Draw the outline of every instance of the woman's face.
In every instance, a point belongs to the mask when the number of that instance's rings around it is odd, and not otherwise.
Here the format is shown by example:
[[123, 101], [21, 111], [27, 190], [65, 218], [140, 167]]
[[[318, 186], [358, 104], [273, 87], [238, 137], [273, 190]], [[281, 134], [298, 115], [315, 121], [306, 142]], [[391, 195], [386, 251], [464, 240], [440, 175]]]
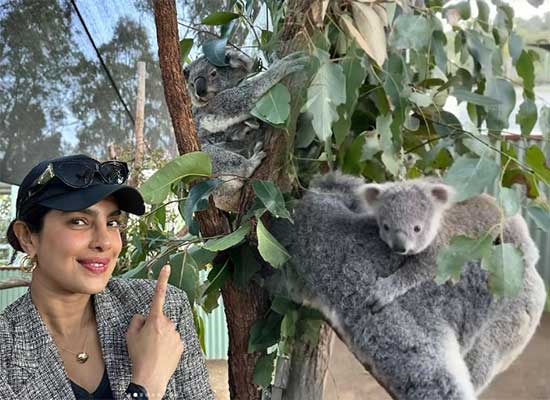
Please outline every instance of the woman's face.
[[122, 246], [120, 232], [122, 214], [113, 198], [109, 197], [81, 211], [71, 212], [52, 210], [45, 214], [42, 232], [32, 234], [38, 262], [38, 266], [33, 273], [33, 284], [45, 285], [52, 290], [73, 293], [94, 294], [104, 290], [113, 272]]

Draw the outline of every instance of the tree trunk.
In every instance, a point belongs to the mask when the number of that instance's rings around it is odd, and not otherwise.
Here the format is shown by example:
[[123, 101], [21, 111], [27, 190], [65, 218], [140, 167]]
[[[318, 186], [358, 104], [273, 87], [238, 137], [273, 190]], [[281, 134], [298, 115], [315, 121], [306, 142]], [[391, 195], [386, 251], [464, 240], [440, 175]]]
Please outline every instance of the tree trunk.
[[[254, 367], [261, 353], [247, 353], [248, 341], [250, 329], [255, 321], [263, 317], [269, 308], [268, 294], [265, 290], [252, 283], [245, 290], [237, 290], [229, 280], [222, 289], [229, 335], [228, 363], [229, 367], [229, 385], [232, 399], [243, 400], [259, 400], [261, 395], [258, 387], [252, 383]], [[180, 62], [176, 9], [174, 0], [154, 0], [155, 19], [159, 52], [159, 59], [167, 104], [171, 117], [179, 153], [183, 154], [200, 150], [200, 146], [191, 112], [191, 103], [185, 87], [185, 82]], [[228, 220], [214, 205], [213, 201], [210, 197], [208, 210], [197, 213], [201, 232], [205, 236], [213, 236], [230, 233], [230, 226]]]
[[292, 356], [290, 374], [287, 388], [284, 393], [283, 400], [323, 400], [326, 377], [329, 364], [334, 336], [333, 332], [328, 324], [322, 323], [320, 331], [318, 344], [314, 346], [306, 342], [302, 341], [295, 344]]

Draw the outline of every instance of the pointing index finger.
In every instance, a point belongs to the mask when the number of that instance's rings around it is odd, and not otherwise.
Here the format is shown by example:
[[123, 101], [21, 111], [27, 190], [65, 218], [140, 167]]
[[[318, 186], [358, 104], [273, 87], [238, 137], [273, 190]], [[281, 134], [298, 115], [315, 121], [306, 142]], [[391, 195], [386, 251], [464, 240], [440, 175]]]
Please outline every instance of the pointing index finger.
[[168, 281], [170, 274], [170, 265], [166, 265], [160, 270], [159, 276], [152, 301], [151, 308], [149, 315], [163, 315], [163, 309], [167, 288]]

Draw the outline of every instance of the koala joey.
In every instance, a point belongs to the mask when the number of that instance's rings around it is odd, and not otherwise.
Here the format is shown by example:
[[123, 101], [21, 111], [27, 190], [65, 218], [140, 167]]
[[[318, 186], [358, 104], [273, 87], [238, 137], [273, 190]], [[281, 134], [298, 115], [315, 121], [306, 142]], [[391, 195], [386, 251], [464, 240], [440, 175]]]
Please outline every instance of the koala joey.
[[417, 179], [408, 181], [379, 184], [372, 183], [365, 184], [358, 189], [358, 194], [365, 202], [365, 207], [377, 222], [380, 238], [396, 253], [408, 256], [402, 267], [387, 277], [378, 280], [367, 302], [375, 312], [415, 286], [435, 277], [436, 262], [439, 251], [448, 245], [453, 236], [460, 235], [479, 239], [486, 234], [491, 234], [493, 239], [497, 239], [502, 216], [499, 206], [493, 197], [483, 194], [457, 203], [453, 201], [454, 189], [446, 184], [428, 179]]
[[200, 57], [184, 68], [184, 75], [188, 84], [188, 89], [193, 105], [192, 110], [197, 129], [197, 133], [203, 150], [211, 156], [214, 174], [220, 175], [225, 182], [214, 194], [214, 200], [218, 208], [234, 212], [238, 205], [242, 180], [250, 177], [264, 158], [265, 126], [249, 113], [258, 100], [285, 77], [304, 68], [309, 58], [300, 53], [293, 53], [275, 62], [267, 71], [247, 79], [252, 71], [253, 63], [251, 58], [240, 52], [227, 48], [225, 60], [226, 66], [216, 66], [210, 63], [205, 56]]

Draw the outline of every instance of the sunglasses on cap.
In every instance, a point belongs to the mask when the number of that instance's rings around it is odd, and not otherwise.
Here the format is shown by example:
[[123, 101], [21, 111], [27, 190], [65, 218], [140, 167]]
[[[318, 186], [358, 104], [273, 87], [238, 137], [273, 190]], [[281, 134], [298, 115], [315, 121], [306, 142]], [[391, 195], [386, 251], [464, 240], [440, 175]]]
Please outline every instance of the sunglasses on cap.
[[125, 162], [115, 161], [98, 162], [94, 160], [81, 160], [77, 161], [55, 161], [51, 162], [40, 176], [36, 178], [30, 186], [27, 193], [26, 200], [34, 196], [38, 193], [55, 177], [68, 186], [76, 189], [81, 188], [85, 188], [91, 185], [96, 175], [100, 177], [104, 183], [118, 185], [122, 184], [127, 180], [129, 172], [128, 166]]

